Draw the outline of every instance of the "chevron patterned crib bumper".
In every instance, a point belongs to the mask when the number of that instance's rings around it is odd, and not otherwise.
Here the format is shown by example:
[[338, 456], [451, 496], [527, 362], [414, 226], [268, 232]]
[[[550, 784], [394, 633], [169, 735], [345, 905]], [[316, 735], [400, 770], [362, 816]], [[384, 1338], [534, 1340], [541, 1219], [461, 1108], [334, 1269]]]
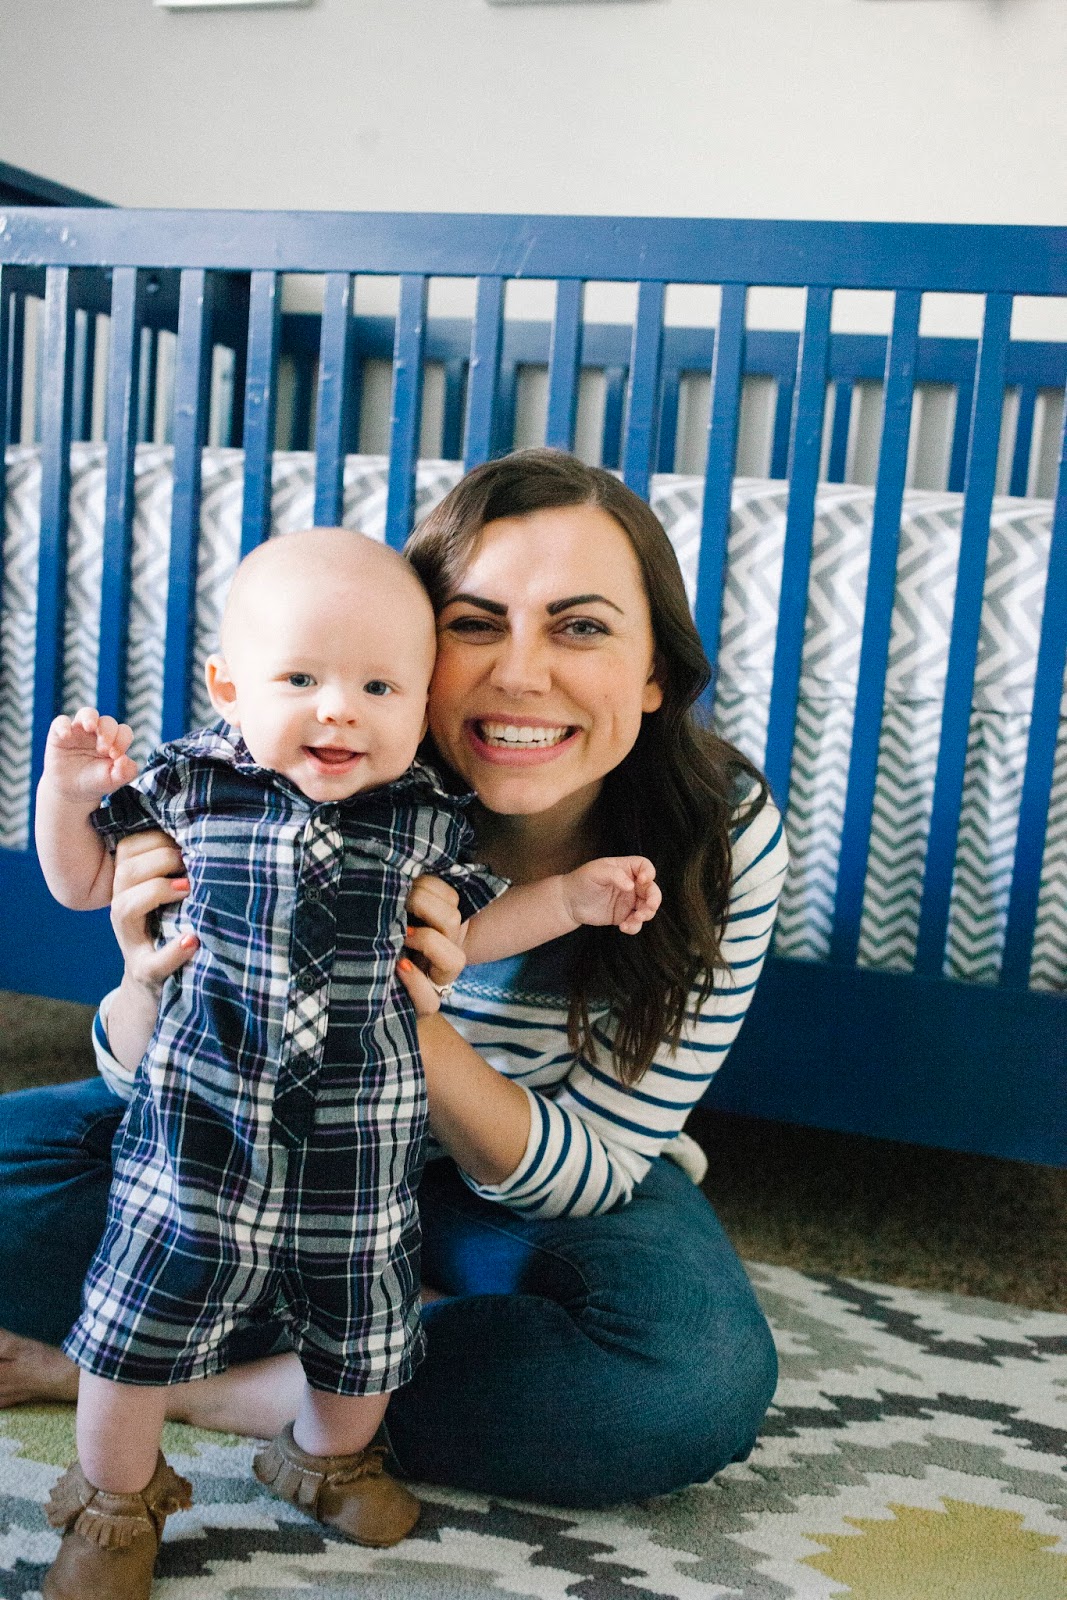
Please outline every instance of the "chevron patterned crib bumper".
[[[1051, 533], [1051, 503], [1004, 497], [994, 501], [945, 973], [976, 982], [996, 979], [1003, 941]], [[912, 966], [941, 719], [962, 511], [960, 495], [910, 490], [905, 495], [859, 959], [864, 966], [907, 971]], [[788, 823], [792, 862], [775, 945], [780, 955], [820, 960], [828, 951], [858, 671], [874, 490], [863, 486], [819, 486]], [[758, 763], [765, 747], [787, 507], [785, 483], [739, 478], [734, 484], [716, 697], [718, 728]], [[9, 448], [0, 626], [0, 847], [25, 848], [29, 837], [30, 743], [41, 471], [39, 449], [29, 445]], [[172, 477], [172, 448], [147, 444], [137, 448], [134, 547], [129, 623], [127, 716], [138, 734], [134, 754], [142, 755], [159, 739]], [[101, 444], [75, 444], [72, 459], [63, 702], [69, 709], [94, 700], [101, 584], [106, 452]], [[215, 643], [222, 599], [236, 562], [241, 520], [244, 457], [237, 449], [204, 452], [195, 639], [194, 721], [211, 719], [202, 679], [202, 662]], [[1033, 987], [1061, 990], [1067, 982], [1067, 718], [1062, 715], [1031, 973]], [[677, 551], [691, 601], [695, 593], [702, 480], [673, 474], [654, 479], [650, 498]], [[273, 527], [277, 533], [309, 525], [314, 505], [314, 457], [295, 451], [273, 457]], [[380, 537], [384, 527], [388, 461], [383, 457], [349, 457], [345, 466], [344, 521]], [[458, 462], [423, 461], [417, 469], [417, 506], [420, 517], [458, 480]]]

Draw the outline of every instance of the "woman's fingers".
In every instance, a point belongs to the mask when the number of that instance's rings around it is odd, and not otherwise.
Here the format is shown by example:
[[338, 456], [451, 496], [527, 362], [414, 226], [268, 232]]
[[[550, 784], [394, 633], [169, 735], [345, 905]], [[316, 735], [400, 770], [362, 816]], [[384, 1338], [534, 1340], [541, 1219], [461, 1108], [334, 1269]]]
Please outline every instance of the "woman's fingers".
[[411, 961], [403, 957], [397, 964], [397, 975], [407, 991], [419, 1017], [435, 1014], [440, 1008], [440, 998], [428, 977]]
[[453, 941], [429, 926], [412, 926], [407, 929], [405, 944], [408, 950], [417, 952], [423, 959], [421, 964], [434, 983], [441, 985], [453, 983], [463, 970], [466, 963], [464, 953]]
[[409, 920], [418, 920], [434, 928], [446, 937], [455, 940], [459, 935], [463, 919], [459, 907], [459, 898], [455, 889], [444, 881], [431, 875], [425, 875], [416, 879], [408, 896], [407, 913]]
[[180, 851], [170, 836], [158, 830], [149, 830], [124, 837], [119, 843], [116, 854], [115, 892], [152, 880], [183, 875], [184, 865]]

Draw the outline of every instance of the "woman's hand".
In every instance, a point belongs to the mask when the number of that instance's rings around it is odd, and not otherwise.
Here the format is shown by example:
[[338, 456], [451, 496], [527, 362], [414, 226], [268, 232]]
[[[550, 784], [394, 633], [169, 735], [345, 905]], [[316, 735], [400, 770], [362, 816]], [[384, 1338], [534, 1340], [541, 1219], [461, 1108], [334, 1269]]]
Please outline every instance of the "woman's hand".
[[450, 885], [431, 875], [425, 875], [415, 880], [407, 902], [407, 913], [411, 923], [406, 930], [406, 949], [417, 954], [417, 963], [405, 956], [398, 964], [398, 973], [420, 1017], [432, 1015], [440, 1009], [440, 995], [438, 989], [454, 982], [466, 964], [461, 942], [463, 925], [457, 893]]
[[182, 856], [171, 838], [160, 831], [150, 831], [126, 837], [119, 842], [116, 859], [111, 916], [114, 932], [125, 962], [124, 976], [107, 1013], [107, 1033], [111, 1052], [121, 1064], [132, 1070], [142, 1058], [156, 1025], [160, 995], [165, 979], [187, 962], [200, 943], [192, 933], [184, 934], [157, 950], [149, 920], [159, 908], [179, 902], [189, 892], [189, 880], [184, 876]]
[[188, 933], [157, 949], [148, 918], [162, 907], [180, 902], [190, 889], [182, 858], [174, 841], [163, 832], [153, 830], [125, 837], [118, 843], [111, 910], [112, 926], [126, 965], [125, 978], [159, 996], [164, 980], [189, 960], [199, 945], [195, 935]]

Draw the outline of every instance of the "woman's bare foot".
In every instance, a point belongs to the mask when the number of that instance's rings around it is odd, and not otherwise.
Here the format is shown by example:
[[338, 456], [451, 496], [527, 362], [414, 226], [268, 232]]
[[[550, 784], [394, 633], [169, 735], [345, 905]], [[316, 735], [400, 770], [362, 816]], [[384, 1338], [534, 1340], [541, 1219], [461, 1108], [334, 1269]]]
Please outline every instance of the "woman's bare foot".
[[78, 1369], [60, 1350], [32, 1339], [23, 1338], [0, 1329], [0, 1409], [28, 1402], [76, 1401], [78, 1388]]

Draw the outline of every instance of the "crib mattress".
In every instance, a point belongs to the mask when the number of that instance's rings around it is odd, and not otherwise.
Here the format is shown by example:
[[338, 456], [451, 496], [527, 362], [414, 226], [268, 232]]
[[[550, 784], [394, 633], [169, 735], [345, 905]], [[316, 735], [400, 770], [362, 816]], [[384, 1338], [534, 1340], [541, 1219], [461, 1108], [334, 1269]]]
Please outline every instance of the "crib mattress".
[[[994, 502], [945, 968], [946, 975], [973, 981], [995, 981], [1003, 942], [1051, 533], [1052, 503], [1003, 497]], [[872, 832], [858, 958], [867, 967], [907, 971], [913, 963], [944, 691], [962, 509], [958, 494], [908, 490], [904, 502]], [[820, 960], [828, 954], [858, 670], [874, 490], [864, 486], [819, 485], [817, 500], [788, 826], [792, 863], [775, 940], [779, 955]], [[765, 747], [786, 520], [787, 485], [739, 477], [734, 484], [715, 704], [719, 730], [759, 764]], [[26, 849], [30, 832], [30, 747], [41, 465], [37, 446], [8, 449], [0, 638], [0, 847]], [[137, 732], [136, 756], [159, 741], [173, 453], [169, 446], [138, 447], [129, 637], [127, 716]], [[63, 700], [67, 710], [95, 700], [107, 450], [100, 444], [72, 446]], [[204, 452], [195, 638], [194, 721], [211, 720], [201, 668], [216, 639], [221, 603], [238, 557], [243, 487], [243, 452], [217, 448]], [[1058, 990], [1067, 984], [1067, 717], [1062, 715], [1031, 971], [1031, 986]], [[653, 479], [650, 497], [678, 555], [691, 603], [695, 594], [702, 488], [700, 478], [665, 474]], [[388, 459], [352, 456], [344, 467], [344, 522], [381, 538], [384, 529]], [[274, 456], [272, 516], [276, 533], [310, 525], [314, 498], [314, 457], [303, 451]], [[417, 515], [422, 516], [460, 477], [459, 462], [423, 461], [417, 472]]]

